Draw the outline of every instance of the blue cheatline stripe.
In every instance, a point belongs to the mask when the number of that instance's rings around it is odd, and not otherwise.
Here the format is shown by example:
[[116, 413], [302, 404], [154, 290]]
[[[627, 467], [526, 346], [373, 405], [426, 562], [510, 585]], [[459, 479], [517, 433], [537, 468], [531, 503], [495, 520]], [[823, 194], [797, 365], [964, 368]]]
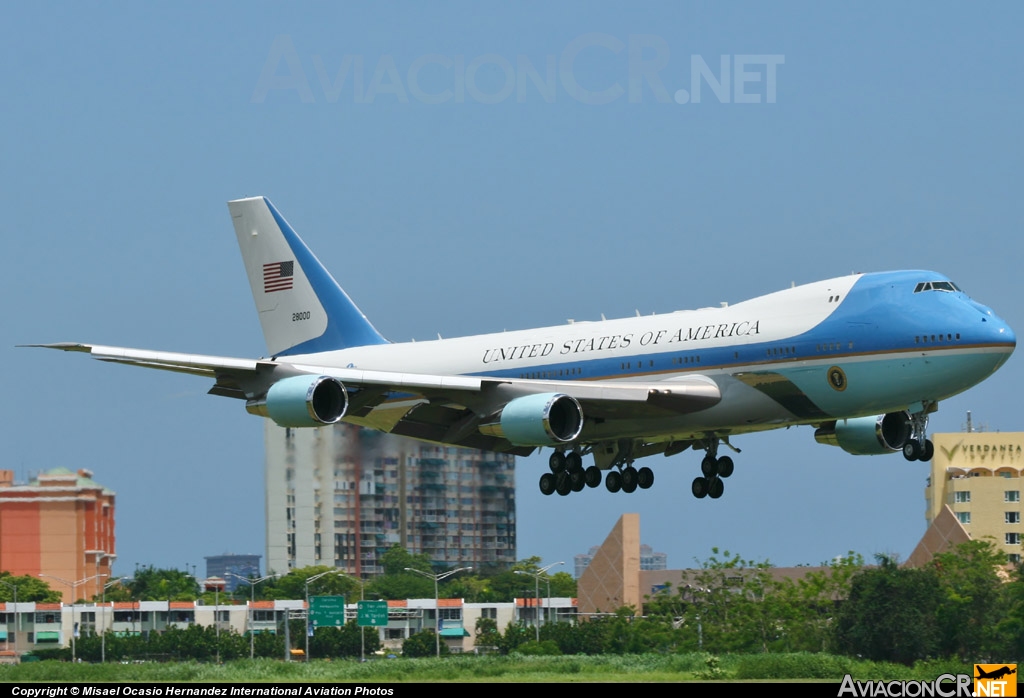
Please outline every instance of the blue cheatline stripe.
[[279, 352], [277, 356], [283, 356], [316, 353], [361, 346], [384, 344], [389, 343], [373, 326], [331, 275], [298, 236], [269, 200], [263, 198], [265, 202], [328, 316], [327, 327], [322, 335]]
[[[832, 314], [816, 326], [799, 335], [770, 341], [695, 349], [675, 348], [671, 350], [594, 359], [571, 359], [531, 366], [480, 371], [471, 374], [490, 377], [583, 380], [609, 379], [662, 374], [691, 373], [812, 361], [825, 362], [905, 352], [932, 352], [943, 349], [965, 349], [1005, 345], [1011, 349], [1016, 337], [999, 318], [991, 315], [982, 321], [986, 308], [975, 303], [961, 293], [932, 292], [913, 295], [914, 283], [923, 279], [932, 280], [945, 278], [930, 272], [888, 272], [862, 276]], [[916, 338], [935, 334], [942, 338], [942, 342], [917, 343]], [[999, 328], [1006, 328], [1005, 336], [999, 334]]]

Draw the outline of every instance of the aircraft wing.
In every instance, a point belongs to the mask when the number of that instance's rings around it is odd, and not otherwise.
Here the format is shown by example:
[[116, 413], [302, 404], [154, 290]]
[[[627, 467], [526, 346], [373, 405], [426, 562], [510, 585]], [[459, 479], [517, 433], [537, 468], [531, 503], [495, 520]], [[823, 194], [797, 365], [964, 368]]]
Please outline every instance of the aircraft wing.
[[26, 346], [87, 353], [97, 360], [202, 376], [215, 380], [211, 394], [250, 400], [260, 397], [277, 381], [294, 375], [320, 375], [334, 377], [353, 392], [346, 421], [420, 439], [483, 449], [528, 454], [533, 448], [517, 448], [502, 439], [480, 433], [476, 428], [514, 398], [541, 393], [561, 393], [577, 399], [587, 417], [611, 420], [696, 412], [717, 404], [722, 397], [716, 382], [698, 375], [657, 382], [535, 380], [465, 375], [438, 375], [343, 368], [292, 363], [262, 359], [246, 359], [155, 351], [79, 343], [57, 343]]

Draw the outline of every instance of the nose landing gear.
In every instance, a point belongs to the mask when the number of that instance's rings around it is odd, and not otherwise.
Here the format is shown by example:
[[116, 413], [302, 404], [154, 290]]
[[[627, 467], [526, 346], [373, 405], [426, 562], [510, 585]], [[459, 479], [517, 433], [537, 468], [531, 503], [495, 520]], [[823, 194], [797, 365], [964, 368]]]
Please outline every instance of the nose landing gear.
[[928, 413], [934, 409], [933, 405], [925, 405], [924, 409], [910, 415], [911, 436], [904, 444], [902, 450], [905, 459], [909, 461], [930, 461], [934, 455], [934, 446], [932, 441], [927, 438]]

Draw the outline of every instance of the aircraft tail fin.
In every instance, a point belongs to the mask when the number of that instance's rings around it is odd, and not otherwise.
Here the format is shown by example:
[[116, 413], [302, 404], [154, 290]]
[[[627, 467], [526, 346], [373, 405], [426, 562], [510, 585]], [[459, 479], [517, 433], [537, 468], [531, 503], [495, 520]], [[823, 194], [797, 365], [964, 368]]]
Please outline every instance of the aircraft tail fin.
[[254, 197], [227, 202], [270, 356], [306, 354], [366, 345], [387, 343], [266, 197]]

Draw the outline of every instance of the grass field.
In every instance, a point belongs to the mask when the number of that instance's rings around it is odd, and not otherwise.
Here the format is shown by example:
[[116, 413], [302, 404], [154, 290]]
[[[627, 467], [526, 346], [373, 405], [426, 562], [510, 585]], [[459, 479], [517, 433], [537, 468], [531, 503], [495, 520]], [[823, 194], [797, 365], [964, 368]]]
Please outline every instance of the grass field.
[[738, 655], [715, 657], [699, 654], [671, 655], [650, 655], [614, 656], [457, 656], [440, 659], [389, 659], [360, 663], [352, 660], [316, 661], [309, 663], [287, 663], [276, 660], [241, 660], [220, 665], [209, 663], [77, 664], [50, 661], [0, 667], [0, 680], [8, 682], [157, 682], [223, 682], [235, 684], [266, 682], [363, 683], [414, 682], [666, 682], [720, 680], [815, 680], [840, 681], [847, 672], [858, 680], [932, 680], [944, 673], [971, 673], [973, 666], [957, 662], [923, 662], [912, 667], [870, 662], [821, 654], [757, 655]]

